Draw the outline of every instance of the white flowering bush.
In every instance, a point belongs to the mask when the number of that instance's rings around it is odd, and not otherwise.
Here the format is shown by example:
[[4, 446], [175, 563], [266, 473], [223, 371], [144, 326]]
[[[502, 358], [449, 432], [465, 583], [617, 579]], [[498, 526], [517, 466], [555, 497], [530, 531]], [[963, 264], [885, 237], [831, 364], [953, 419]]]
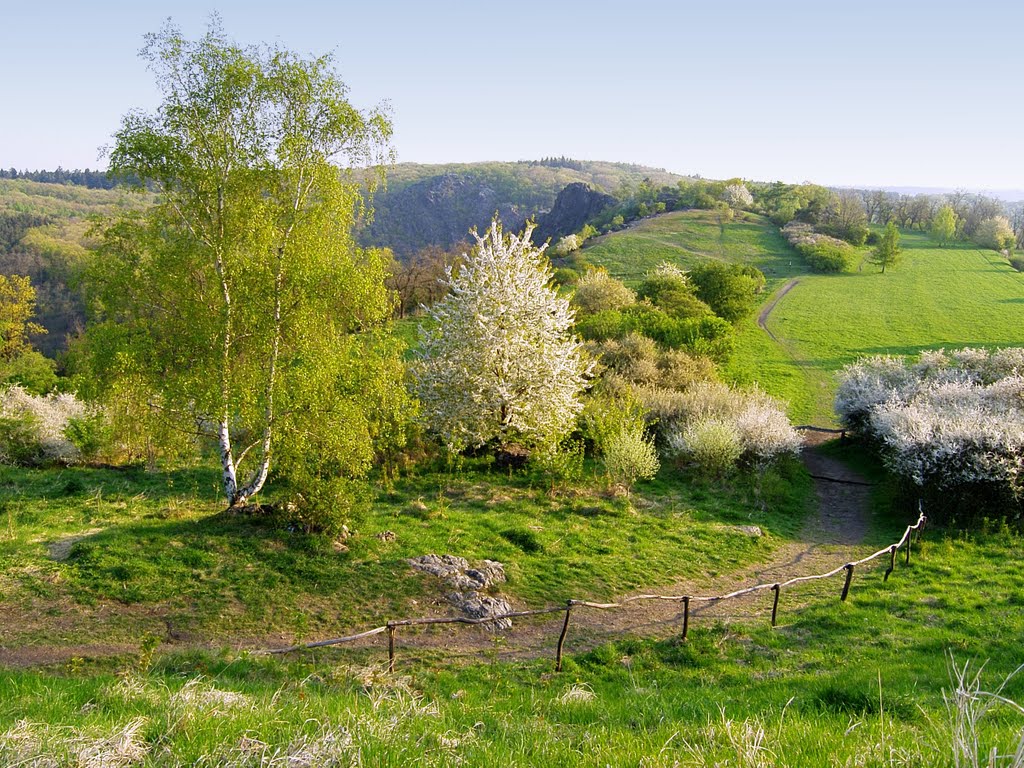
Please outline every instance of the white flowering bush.
[[504, 234], [497, 219], [483, 237], [476, 234], [477, 248], [467, 257], [456, 275], [449, 267], [446, 279], [448, 295], [428, 310], [433, 322], [423, 325], [418, 353], [411, 368], [414, 385], [427, 427], [454, 451], [489, 443], [537, 445], [554, 443], [571, 429], [582, 406], [580, 399], [593, 367], [571, 332], [575, 316], [568, 303], [551, 286], [551, 272], [542, 250], [530, 244], [531, 227], [520, 237]]
[[6, 463], [29, 464], [53, 463], [70, 464], [80, 461], [82, 457], [81, 451], [68, 436], [68, 427], [78, 421], [83, 421], [92, 415], [90, 409], [71, 394], [32, 395], [20, 386], [11, 386], [0, 392], [0, 461]]
[[578, 235], [574, 234], [570, 234], [560, 238], [554, 248], [556, 255], [567, 255], [579, 249], [582, 244]]
[[[720, 457], [719, 462], [731, 456], [732, 463], [742, 460], [754, 464], [766, 464], [786, 454], [798, 454], [802, 444], [800, 436], [790, 423], [780, 403], [759, 389], [739, 390], [718, 382], [701, 382], [672, 398], [661, 397], [651, 398], [652, 405], [659, 405], [663, 436], [673, 451], [697, 463], [713, 461], [710, 453], [701, 458], [705, 443], [711, 446], [706, 450]], [[721, 448], [734, 442], [738, 452]], [[675, 413], [666, 413], [670, 406], [676, 409]]]
[[752, 195], [744, 184], [739, 183], [726, 186], [723, 196], [723, 200], [731, 207], [737, 209], [746, 209], [752, 207], [754, 202]]
[[1019, 516], [1024, 480], [1024, 350], [1017, 348], [990, 352], [977, 349], [964, 349], [947, 353], [941, 350], [922, 353], [916, 361], [905, 362], [897, 358], [870, 358], [844, 368], [835, 406], [844, 423], [857, 428], [876, 443], [888, 468], [923, 491], [935, 494], [937, 499], [967, 504], [967, 508], [948, 511], [965, 519], [990, 510], [1000, 516]]

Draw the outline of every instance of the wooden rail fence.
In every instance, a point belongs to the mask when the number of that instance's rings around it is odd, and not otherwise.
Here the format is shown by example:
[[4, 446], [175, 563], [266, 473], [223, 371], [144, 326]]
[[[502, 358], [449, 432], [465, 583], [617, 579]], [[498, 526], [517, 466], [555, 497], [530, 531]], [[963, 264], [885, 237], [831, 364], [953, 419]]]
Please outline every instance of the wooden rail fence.
[[905, 562], [909, 566], [913, 541], [918, 539], [927, 522], [927, 517], [921, 510], [915, 524], [908, 525], [899, 541], [861, 559], [845, 563], [825, 573], [796, 577], [784, 581], [760, 583], [722, 595], [709, 596], [644, 594], [627, 597], [616, 602], [601, 603], [592, 601], [571, 599], [564, 605], [532, 610], [516, 611], [478, 619], [463, 617], [433, 617], [391, 620], [384, 625], [352, 635], [264, 651], [270, 654], [281, 654], [353, 642], [384, 633], [388, 634], [388, 671], [394, 672], [396, 660], [396, 637], [399, 627], [451, 624], [482, 625], [501, 620], [558, 613], [565, 613], [556, 648], [555, 669], [561, 672], [564, 646], [574, 610], [582, 609], [609, 610], [624, 608], [635, 602], [651, 600], [672, 601], [682, 604], [682, 620], [681, 639], [685, 641], [689, 633], [691, 603], [716, 603], [767, 590], [774, 592], [770, 626], [776, 626], [781, 593], [785, 589], [800, 583], [826, 579], [846, 572], [840, 598], [844, 602], [848, 598], [856, 568], [884, 556], [889, 556], [889, 563], [882, 580], [886, 581], [895, 569], [899, 550], [905, 547]]

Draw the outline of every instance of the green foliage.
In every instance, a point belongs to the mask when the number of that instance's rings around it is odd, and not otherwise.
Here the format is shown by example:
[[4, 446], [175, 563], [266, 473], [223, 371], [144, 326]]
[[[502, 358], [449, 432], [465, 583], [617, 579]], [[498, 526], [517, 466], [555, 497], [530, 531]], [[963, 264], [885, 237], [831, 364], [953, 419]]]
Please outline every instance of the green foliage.
[[714, 314], [710, 306], [695, 295], [696, 287], [682, 272], [662, 269], [650, 274], [637, 289], [637, 296], [648, 301], [674, 318], [683, 319], [704, 317]]
[[856, 251], [848, 244], [838, 241], [821, 239], [813, 243], [801, 243], [796, 246], [797, 250], [803, 255], [812, 270], [821, 273], [838, 273], [848, 271], [852, 267], [857, 255]]
[[530, 465], [541, 473], [549, 482], [552, 490], [560, 486], [568, 485], [579, 482], [583, 475], [585, 447], [585, 442], [579, 439], [568, 438], [556, 444], [541, 447], [531, 452], [529, 460]]
[[946, 244], [953, 240], [956, 234], [958, 225], [958, 218], [952, 206], [948, 204], [943, 204], [936, 212], [932, 219], [929, 231], [930, 237], [941, 246]]
[[591, 315], [610, 310], [620, 310], [633, 304], [636, 298], [633, 292], [621, 282], [609, 276], [604, 269], [592, 269], [587, 271], [577, 280], [572, 299], [573, 304], [585, 315]]
[[603, 455], [611, 443], [623, 433], [635, 434], [639, 431], [641, 435], [646, 425], [643, 405], [630, 390], [613, 390], [599, 384], [587, 399], [584, 408], [579, 418], [580, 430], [595, 456]]
[[78, 450], [85, 461], [93, 461], [108, 453], [113, 441], [113, 430], [104, 413], [100, 409], [79, 417], [69, 418], [63, 434]]
[[983, 220], [978, 225], [973, 235], [973, 240], [982, 247], [1000, 251], [1012, 249], [1016, 241], [1014, 232], [1007, 218], [1003, 216], [995, 216]]
[[40, 463], [42, 459], [37, 426], [38, 419], [34, 414], [27, 412], [21, 414], [6, 416], [0, 416], [0, 463], [11, 464], [21, 466], [30, 466]]
[[638, 479], [650, 479], [656, 476], [660, 468], [657, 451], [653, 441], [646, 438], [644, 426], [625, 426], [618, 431], [607, 436], [604, 442], [601, 458], [603, 465], [614, 483], [624, 486], [628, 492]]
[[731, 265], [718, 262], [707, 262], [691, 269], [688, 276], [695, 287], [697, 297], [710, 306], [716, 315], [733, 323], [752, 313], [758, 301], [758, 296], [763, 290], [766, 282], [764, 274], [753, 265]]
[[[343, 392], [359, 337], [385, 327], [393, 308], [385, 285], [388, 254], [356, 248], [351, 232], [363, 204], [360, 181], [349, 172], [340, 174], [336, 163], [362, 165], [385, 159], [391, 126], [383, 112], [359, 113], [348, 103], [330, 57], [303, 59], [287, 51], [239, 47], [227, 39], [215, 20], [203, 39], [189, 42], [172, 25], [149, 37], [143, 55], [150, 63], [164, 100], [155, 114], [134, 112], [125, 117], [111, 153], [111, 169], [161, 190], [160, 202], [142, 215], [121, 217], [103, 232], [103, 257], [93, 265], [88, 282], [98, 315], [88, 331], [89, 370], [99, 388], [113, 387], [121, 378], [125, 394], [154, 395], [164, 419], [200, 429], [218, 441], [227, 504], [241, 504], [264, 486], [273, 454], [288, 459], [299, 455], [288, 443], [309, 435], [312, 467], [298, 476], [319, 476], [323, 466], [351, 460], [350, 474], [366, 470], [373, 450], [364, 405], [375, 402], [373, 387], [354, 399]], [[314, 451], [340, 449], [338, 454], [323, 457]], [[326, 436], [327, 429], [342, 429], [341, 436]]]
[[734, 425], [725, 420], [714, 418], [705, 418], [687, 425], [682, 434], [682, 439], [687, 457], [696, 464], [701, 473], [710, 477], [720, 477], [735, 468], [743, 452], [739, 433]]
[[890, 221], [887, 225], [876, 248], [872, 252], [871, 259], [872, 263], [879, 265], [883, 274], [887, 267], [891, 267], [898, 263], [902, 250], [899, 245], [900, 239], [900, 234], [895, 224]]

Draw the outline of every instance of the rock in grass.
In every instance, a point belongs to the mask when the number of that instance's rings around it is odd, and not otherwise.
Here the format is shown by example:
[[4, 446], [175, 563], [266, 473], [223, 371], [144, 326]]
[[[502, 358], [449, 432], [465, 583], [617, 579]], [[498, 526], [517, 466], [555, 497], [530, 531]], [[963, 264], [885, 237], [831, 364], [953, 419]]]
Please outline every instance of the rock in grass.
[[[412, 558], [408, 561], [411, 567], [431, 574], [443, 580], [454, 590], [446, 595], [446, 599], [464, 615], [476, 619], [489, 618], [513, 611], [510, 603], [502, 597], [481, 594], [481, 591], [507, 581], [503, 565], [498, 561], [484, 560], [475, 567], [471, 567], [466, 559], [457, 556], [429, 554]], [[485, 625], [496, 630], [510, 629], [512, 625], [511, 619], [498, 619]]]

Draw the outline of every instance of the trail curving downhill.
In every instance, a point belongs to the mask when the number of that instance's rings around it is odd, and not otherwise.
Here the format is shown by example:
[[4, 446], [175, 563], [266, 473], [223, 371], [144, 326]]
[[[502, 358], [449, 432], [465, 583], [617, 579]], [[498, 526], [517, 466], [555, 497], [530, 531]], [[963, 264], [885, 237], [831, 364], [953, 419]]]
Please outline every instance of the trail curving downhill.
[[766, 323], [770, 314], [782, 298], [793, 288], [799, 283], [799, 279], [795, 278], [788, 281], [776, 294], [772, 301], [765, 306], [758, 315], [757, 322], [758, 326], [768, 334], [773, 340], [778, 341], [775, 335], [767, 328]]

